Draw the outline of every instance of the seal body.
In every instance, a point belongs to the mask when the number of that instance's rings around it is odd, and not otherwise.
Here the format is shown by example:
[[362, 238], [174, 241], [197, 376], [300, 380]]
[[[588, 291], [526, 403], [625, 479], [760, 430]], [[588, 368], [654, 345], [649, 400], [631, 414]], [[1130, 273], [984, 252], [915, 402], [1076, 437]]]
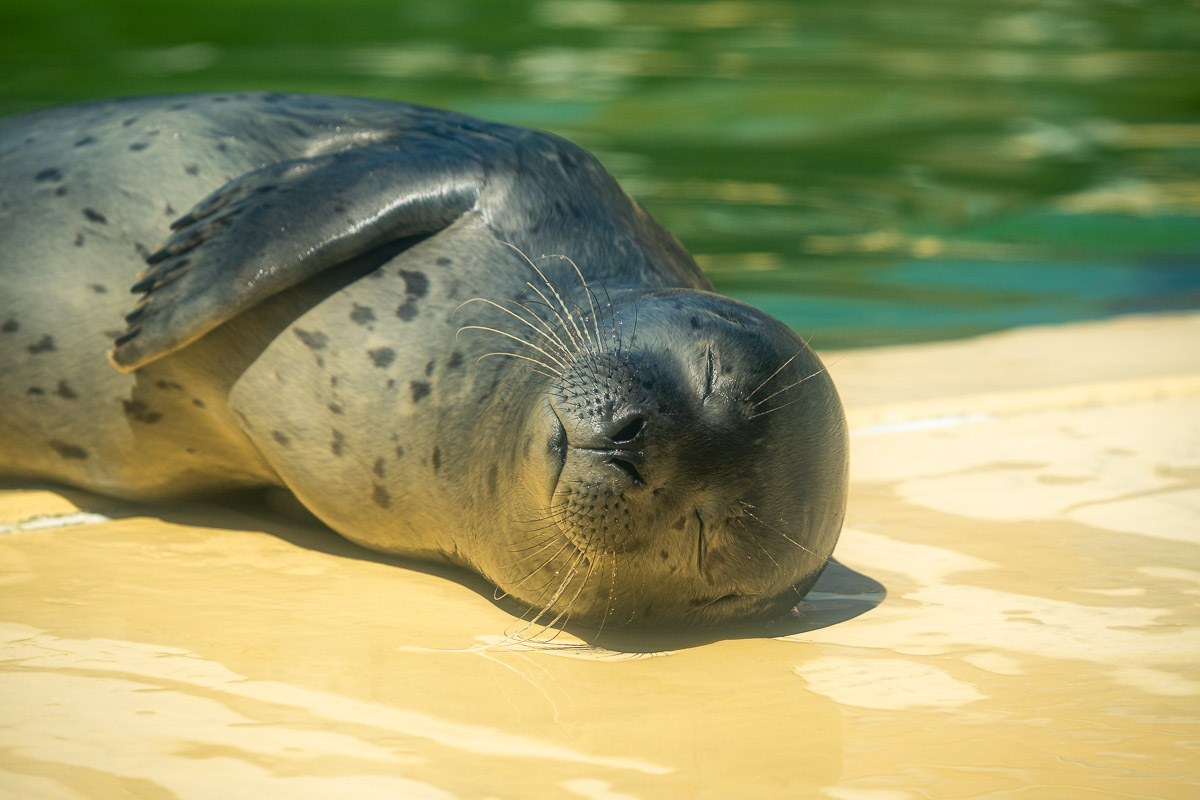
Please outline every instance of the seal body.
[[761, 312], [716, 294], [687, 253], [585, 151], [555, 136], [412, 105], [350, 98], [257, 94], [138, 98], [46, 110], [0, 122], [0, 473], [56, 481], [131, 499], [163, 500], [258, 486], [283, 486], [339, 533], [373, 549], [459, 564], [478, 571], [549, 623], [703, 625], [789, 609], [816, 580], [840, 532], [846, 492], [846, 428], [837, 394], [815, 355], [789, 329]]

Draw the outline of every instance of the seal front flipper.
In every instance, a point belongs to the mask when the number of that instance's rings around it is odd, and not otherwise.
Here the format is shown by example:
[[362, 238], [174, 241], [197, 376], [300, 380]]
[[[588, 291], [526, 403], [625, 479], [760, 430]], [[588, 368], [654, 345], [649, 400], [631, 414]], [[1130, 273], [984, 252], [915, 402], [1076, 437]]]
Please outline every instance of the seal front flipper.
[[238, 177], [211, 194], [171, 226], [174, 234], [146, 260], [150, 267], [131, 290], [145, 295], [126, 317], [129, 328], [116, 340], [109, 359], [120, 372], [128, 372], [185, 346], [242, 311], [314, 275], [390, 241], [438, 232], [474, 207], [485, 177], [482, 163], [473, 153], [443, 143], [404, 149], [394, 144], [379, 144], [326, 155], [276, 163]]

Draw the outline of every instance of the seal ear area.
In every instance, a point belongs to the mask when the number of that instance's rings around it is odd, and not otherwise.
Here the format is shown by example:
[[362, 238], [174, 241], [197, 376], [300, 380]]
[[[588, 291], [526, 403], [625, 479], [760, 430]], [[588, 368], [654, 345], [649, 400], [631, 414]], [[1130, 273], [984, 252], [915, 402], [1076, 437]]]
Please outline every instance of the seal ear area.
[[263, 300], [392, 240], [436, 234], [474, 207], [485, 179], [480, 159], [465, 148], [444, 141], [404, 150], [386, 142], [331, 154], [279, 162], [236, 178], [204, 199], [171, 226], [174, 234], [145, 260], [150, 266], [131, 290], [145, 295], [127, 316], [128, 330], [116, 339], [109, 359], [120, 372], [129, 372], [189, 344], [217, 326]]

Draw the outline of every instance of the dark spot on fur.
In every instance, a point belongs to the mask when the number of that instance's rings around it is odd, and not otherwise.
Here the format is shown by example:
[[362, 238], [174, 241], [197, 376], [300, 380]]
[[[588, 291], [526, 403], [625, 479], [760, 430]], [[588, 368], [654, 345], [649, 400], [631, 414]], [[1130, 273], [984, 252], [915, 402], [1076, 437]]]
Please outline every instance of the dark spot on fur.
[[460, 351], [454, 351], [446, 363], [446, 367], [453, 369], [461, 366], [463, 360]]
[[411, 321], [419, 312], [417, 301], [427, 295], [429, 287], [429, 281], [425, 274], [417, 271], [400, 270], [399, 274], [404, 280], [406, 297], [405, 302], [397, 308], [396, 315], [404, 321]]
[[431, 385], [427, 382], [411, 381], [410, 386], [412, 397], [414, 403], [419, 402], [421, 399], [430, 394], [431, 390]]
[[338, 376], [334, 375], [330, 377], [330, 386], [334, 388], [338, 386], [339, 381]]
[[381, 478], [385, 477], [386, 473], [385, 462], [383, 458], [377, 458], [373, 466], [373, 471], [375, 475]]
[[701, 325], [700, 320], [696, 317], [691, 317], [690, 319], [691, 327], [694, 329], [698, 329]]
[[322, 349], [326, 346], [328, 339], [327, 335], [321, 332], [310, 332], [297, 328], [293, 328], [294, 334], [308, 347], [313, 350], [317, 350]]
[[384, 368], [392, 364], [395, 359], [395, 351], [391, 348], [387, 347], [383, 347], [368, 351], [369, 356], [377, 368]]
[[447, 266], [452, 264], [452, 259], [445, 257], [438, 257], [435, 263], [439, 266]]
[[10, 318], [0, 325], [0, 332], [11, 333], [18, 331], [20, 327], [19, 323], [16, 319]]
[[665, 561], [669, 559], [669, 555], [668, 551], [664, 550], [660, 550], [660, 555], [661, 559]]
[[122, 125], [125, 127], [131, 126], [137, 122], [138, 117], [131, 117], [122, 121]]
[[338, 429], [332, 429], [332, 438], [330, 446], [332, 454], [339, 457], [343, 455], [344, 436]]
[[389, 508], [391, 503], [390, 495], [386, 488], [379, 484], [374, 484], [372, 498], [375, 503], [382, 508]]
[[353, 310], [349, 316], [352, 321], [359, 325], [366, 325], [371, 322], [375, 321], [376, 317], [372, 307], [364, 306], [355, 303]]
[[330, 402], [327, 406], [328, 410], [334, 414], [338, 414], [339, 415], [343, 414], [343, 408], [339, 404]]
[[197, 398], [193, 398], [192, 402], [196, 406], [200, 408], [206, 408], [206, 404], [201, 400]]
[[107, 288], [100, 284], [92, 283], [94, 284], [89, 284], [89, 288], [94, 292], [98, 294], [104, 294], [108, 292]]
[[686, 527], [687, 521], [685, 516], [680, 516], [677, 520], [673, 522], [671, 526], [673, 530], [680, 531]]
[[79, 395], [73, 390], [72, 390], [65, 380], [60, 380], [57, 385], [55, 394], [64, 399], [76, 399]]
[[82, 212], [85, 217], [90, 221], [99, 224], [107, 224], [107, 220], [104, 215], [90, 208], [85, 208]]
[[431, 463], [433, 471], [437, 472], [440, 466], [440, 453], [438, 448], [434, 447], [431, 454]]
[[394, 389], [396, 385], [396, 381], [393, 379], [389, 379], [386, 385], [388, 389]]
[[176, 216], [176, 212], [169, 203], [165, 205], [164, 212], [167, 217], [172, 218]]
[[67, 195], [68, 191], [67, 187], [64, 185], [56, 188], [55, 195], [61, 197]]
[[490, 465], [487, 479], [488, 491], [490, 496], [496, 496], [498, 489], [498, 466], [494, 463]]
[[184, 388], [179, 384], [173, 381], [159, 380], [155, 384], [156, 387], [163, 390], [181, 390]]
[[56, 182], [62, 180], [62, 174], [60, 170], [56, 168], [47, 168], [38, 172], [35, 176], [35, 181], [42, 182]]
[[88, 458], [88, 453], [84, 448], [56, 440], [51, 440], [49, 443], [50, 447], [61, 457], [65, 459], [83, 460]]
[[404, 454], [404, 448], [398, 445], [395, 448], [395, 454], [397, 459], [403, 458]]
[[49, 335], [44, 335], [36, 344], [27, 346], [27, 351], [32, 354], [37, 354], [45, 352], [52, 352], [57, 349], [53, 338]]
[[154, 424], [162, 418], [162, 413], [149, 410], [145, 403], [134, 400], [122, 399], [122, 402], [125, 415], [130, 419], [137, 422], [145, 424]]
[[399, 273], [404, 280], [406, 294], [416, 298], [422, 298], [426, 296], [429, 286], [429, 281], [423, 272], [400, 270]]
[[84, 245], [85, 241], [84, 235], [82, 233], [78, 233], [74, 241], [74, 246], [78, 247], [82, 247]]
[[143, 142], [136, 142], [129, 145], [129, 150], [134, 151], [140, 151], [146, 149], [150, 144]]
[[95, 138], [91, 136], [86, 136], [81, 139], [75, 142], [74, 145], [76, 147], [82, 147], [87, 146], [96, 142]]
[[199, 169], [198, 165], [194, 164], [189, 164], [185, 166], [184, 170], [186, 174], [194, 176], [199, 173]]
[[186, 109], [188, 107], [188, 103], [184, 102], [179, 102], [168, 106], [168, 110], [174, 111]]
[[279, 431], [272, 431], [272, 438], [280, 445], [284, 447], [290, 447], [290, 437]]
[[425, 376], [431, 376], [434, 370], [435, 365], [433, 360], [426, 363], [425, 370]]
[[27, 395], [42, 396], [45, 394], [45, 390], [43, 388], [35, 386], [30, 386], [27, 391]]

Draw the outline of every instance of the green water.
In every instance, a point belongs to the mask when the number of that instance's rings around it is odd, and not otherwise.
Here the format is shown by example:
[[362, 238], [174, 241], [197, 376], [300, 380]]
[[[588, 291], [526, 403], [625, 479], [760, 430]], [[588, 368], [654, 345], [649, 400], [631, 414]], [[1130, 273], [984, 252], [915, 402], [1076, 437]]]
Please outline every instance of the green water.
[[195, 90], [275, 89], [380, 96], [414, 101], [555, 131], [588, 147], [698, 258], [721, 290], [771, 311], [825, 348], [951, 337], [1007, 327], [1153, 310], [1200, 307], [1200, 6], [1195, 2], [968, 0], [669, 2], [446, 0], [431, 2], [233, 0], [110, 2], [0, 0], [0, 112], [9, 113], [78, 99]]

